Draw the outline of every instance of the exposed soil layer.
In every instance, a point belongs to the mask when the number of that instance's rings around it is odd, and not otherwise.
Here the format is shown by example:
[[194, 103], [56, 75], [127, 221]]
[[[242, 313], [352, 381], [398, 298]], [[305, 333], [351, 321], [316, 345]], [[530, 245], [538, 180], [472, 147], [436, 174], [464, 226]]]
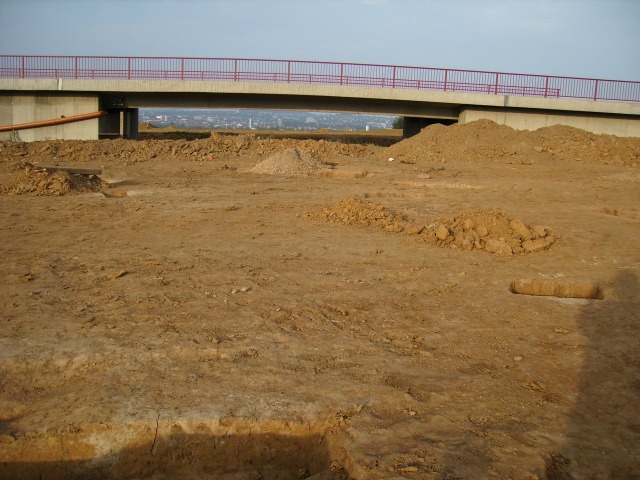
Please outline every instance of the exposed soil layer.
[[26, 165], [22, 173], [5, 185], [0, 185], [0, 194], [11, 195], [58, 196], [72, 194], [76, 194], [99, 191], [107, 186], [97, 175], [80, 175], [72, 174], [62, 171], [58, 171], [51, 173], [35, 168], [30, 165]]
[[[486, 121], [448, 127], [433, 126], [388, 148], [357, 143], [213, 134], [197, 140], [0, 142], [0, 260], [0, 478], [39, 478], [392, 479], [632, 479], [640, 476], [640, 140], [594, 135], [562, 126], [521, 133]], [[38, 164], [102, 168], [100, 187], [78, 188], [73, 177], [37, 173]]]
[[408, 235], [417, 235], [421, 241], [444, 247], [469, 251], [476, 250], [484, 250], [490, 253], [509, 256], [515, 254], [536, 252], [546, 250], [556, 242], [551, 229], [540, 226], [529, 227], [518, 219], [509, 219], [504, 211], [497, 209], [473, 210], [460, 212], [454, 215], [425, 222], [410, 218], [405, 214], [393, 214], [382, 205], [372, 203], [353, 198], [348, 198], [331, 207], [325, 208], [313, 214], [306, 214], [306, 218], [315, 218], [331, 222], [339, 222], [349, 225], [380, 228], [389, 233], [402, 233]]
[[272, 155], [249, 170], [252, 173], [289, 176], [305, 176], [323, 169], [324, 165], [310, 154], [295, 148], [290, 148]]

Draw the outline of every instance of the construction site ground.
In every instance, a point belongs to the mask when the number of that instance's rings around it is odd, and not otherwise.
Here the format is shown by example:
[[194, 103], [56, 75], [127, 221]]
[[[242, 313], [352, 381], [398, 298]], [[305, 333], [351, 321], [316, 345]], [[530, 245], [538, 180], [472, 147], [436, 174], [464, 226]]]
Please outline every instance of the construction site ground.
[[[0, 286], [0, 478], [291, 479], [639, 479], [640, 471], [640, 140], [596, 135], [560, 126], [524, 133], [483, 121], [464, 125], [427, 127], [418, 136], [387, 146], [350, 141], [216, 133], [201, 139], [0, 142]], [[101, 175], [84, 180], [40, 171], [43, 164], [101, 168]], [[539, 285], [532, 295], [516, 293], [514, 282]], [[581, 292], [581, 285], [596, 294], [564, 297], [561, 292]]]

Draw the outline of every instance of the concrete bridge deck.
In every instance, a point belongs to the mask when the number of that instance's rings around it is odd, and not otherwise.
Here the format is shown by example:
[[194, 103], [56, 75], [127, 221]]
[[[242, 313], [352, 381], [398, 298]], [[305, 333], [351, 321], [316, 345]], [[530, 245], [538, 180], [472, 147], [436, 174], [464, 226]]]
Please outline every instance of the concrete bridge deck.
[[584, 80], [591, 90], [562, 82], [578, 80], [553, 77], [527, 78], [519, 84], [511, 77], [501, 82], [499, 75], [521, 77], [515, 74], [496, 74], [485, 72], [488, 76], [467, 81], [454, 78], [443, 82], [434, 80], [408, 80], [406, 72], [400, 77], [396, 69], [409, 67], [392, 67], [389, 78], [346, 75], [343, 63], [339, 75], [303, 75], [292, 71], [290, 64], [286, 73], [259, 72], [248, 75], [247, 70], [222, 72], [183, 70], [148, 70], [104, 70], [14, 69], [3, 68], [0, 56], [0, 76], [12, 78], [0, 78], [0, 125], [10, 125], [105, 110], [109, 114], [100, 119], [21, 132], [20, 137], [25, 141], [52, 138], [98, 138], [99, 133], [133, 137], [137, 131], [137, 108], [150, 107], [288, 109], [292, 110], [373, 113], [403, 116], [410, 130], [435, 122], [451, 123], [487, 119], [519, 129], [535, 129], [556, 124], [571, 125], [591, 132], [640, 137], [640, 101], [605, 101], [589, 99], [598, 98], [598, 88], [614, 93], [609, 96], [634, 99], [637, 91], [640, 98], [640, 82], [620, 82], [624, 90], [614, 81]]

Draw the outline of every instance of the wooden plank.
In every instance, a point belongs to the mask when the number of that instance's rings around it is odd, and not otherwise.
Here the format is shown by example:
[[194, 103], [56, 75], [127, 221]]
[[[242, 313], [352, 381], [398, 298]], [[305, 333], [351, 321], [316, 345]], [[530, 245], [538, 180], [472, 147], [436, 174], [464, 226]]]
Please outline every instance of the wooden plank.
[[62, 171], [66, 172], [70, 174], [85, 175], [100, 175], [103, 171], [99, 168], [85, 168], [65, 166], [47, 166], [39, 165], [34, 168], [44, 170], [49, 173], [57, 171]]

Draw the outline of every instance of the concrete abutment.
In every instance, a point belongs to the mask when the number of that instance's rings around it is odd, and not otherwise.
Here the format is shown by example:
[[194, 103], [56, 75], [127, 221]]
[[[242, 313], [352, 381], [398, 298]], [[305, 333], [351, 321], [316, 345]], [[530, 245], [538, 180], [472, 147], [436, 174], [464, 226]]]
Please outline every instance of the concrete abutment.
[[[60, 95], [42, 94], [26, 94], [21, 91], [0, 96], [0, 126], [7, 126], [57, 119], [99, 111], [99, 99], [97, 95], [85, 94]], [[67, 140], [75, 139], [80, 140], [92, 140], [98, 138], [98, 118], [45, 127], [0, 132], [0, 140], [14, 140], [27, 142], [58, 139]]]
[[68, 95], [12, 92], [8, 94], [0, 96], [0, 126], [20, 125], [44, 121], [49, 121], [102, 111], [108, 112], [101, 117], [49, 126], [29, 128], [0, 132], [0, 140], [11, 140], [28, 142], [50, 140], [96, 140], [100, 138], [129, 138], [134, 139], [138, 137], [138, 108], [114, 108], [96, 94], [76, 94]]
[[640, 137], [640, 119], [636, 116], [587, 112], [501, 108], [474, 107], [469, 106], [461, 108], [459, 123], [467, 123], [478, 120], [484, 119], [493, 121], [498, 124], [509, 126], [517, 130], [534, 130], [559, 124], [573, 127], [597, 134], [606, 134], [624, 137]]

